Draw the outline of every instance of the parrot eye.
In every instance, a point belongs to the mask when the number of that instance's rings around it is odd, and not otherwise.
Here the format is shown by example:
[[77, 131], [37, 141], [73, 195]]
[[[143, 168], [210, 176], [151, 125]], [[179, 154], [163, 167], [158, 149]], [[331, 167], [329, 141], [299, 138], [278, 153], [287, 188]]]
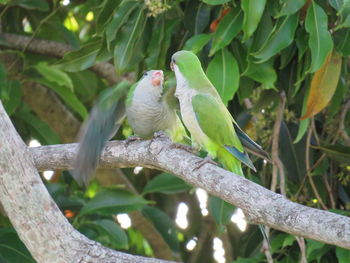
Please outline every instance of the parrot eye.
[[172, 61], [175, 65], [176, 62], [175, 59], [172, 59]]
[[143, 76], [147, 76], [148, 75], [146, 71], [143, 75]]

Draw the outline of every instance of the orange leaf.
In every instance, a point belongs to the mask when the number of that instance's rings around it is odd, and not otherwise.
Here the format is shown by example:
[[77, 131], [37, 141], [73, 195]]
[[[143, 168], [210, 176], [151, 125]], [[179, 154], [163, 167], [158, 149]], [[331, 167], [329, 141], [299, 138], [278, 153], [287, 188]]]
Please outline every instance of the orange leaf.
[[226, 14], [228, 14], [231, 9], [232, 8], [226, 8], [222, 10], [220, 14], [219, 18], [215, 19], [210, 25], [210, 30], [211, 32], [215, 32], [217, 28], [218, 24], [223, 18]]
[[300, 118], [302, 120], [314, 116], [327, 106], [335, 92], [339, 80], [341, 69], [341, 64], [342, 62], [340, 53], [330, 52], [328, 55], [326, 60], [322, 67], [317, 71], [315, 73], [312, 79], [311, 83], [310, 90], [307, 100], [306, 111], [305, 115]]

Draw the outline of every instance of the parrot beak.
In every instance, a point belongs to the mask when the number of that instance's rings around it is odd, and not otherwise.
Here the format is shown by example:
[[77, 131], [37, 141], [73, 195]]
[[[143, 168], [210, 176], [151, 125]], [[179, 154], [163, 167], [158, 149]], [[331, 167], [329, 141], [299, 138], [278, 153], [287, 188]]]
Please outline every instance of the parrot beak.
[[174, 63], [172, 62], [171, 61], [170, 66], [171, 70], [174, 71]]
[[152, 78], [152, 85], [155, 86], [160, 86], [163, 82], [164, 78], [163, 77], [163, 72], [161, 71], [157, 71], [153, 73]]

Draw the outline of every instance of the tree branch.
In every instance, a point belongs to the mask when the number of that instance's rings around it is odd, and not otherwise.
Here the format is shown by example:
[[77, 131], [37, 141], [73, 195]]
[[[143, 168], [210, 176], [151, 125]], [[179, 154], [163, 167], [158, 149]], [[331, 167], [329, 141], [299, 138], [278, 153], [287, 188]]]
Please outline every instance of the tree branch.
[[[7, 47], [15, 49], [22, 50], [26, 48], [27, 51], [34, 53], [61, 58], [68, 52], [72, 50], [70, 46], [66, 44], [54, 41], [34, 39], [31, 40], [31, 37], [20, 35], [5, 33], [0, 33], [0, 38], [2, 38], [2, 45], [6, 45]], [[119, 82], [119, 78], [117, 76], [113, 65], [107, 62], [102, 62], [94, 65], [91, 68], [94, 72], [108, 81], [111, 86]]]
[[[290, 201], [281, 195], [273, 192], [242, 177], [236, 175], [216, 166], [208, 164], [196, 170], [197, 164], [201, 159], [183, 150], [174, 148], [169, 140], [163, 139], [156, 139], [151, 141], [133, 142], [128, 144], [124, 141], [117, 141], [109, 142], [101, 158], [100, 167], [128, 167], [141, 166], [170, 172], [197, 187], [202, 188], [215, 195], [243, 209], [250, 222], [267, 225], [273, 228], [293, 234], [350, 249], [350, 218], [329, 212], [304, 206]], [[72, 169], [77, 149], [77, 144], [70, 144], [66, 145], [60, 145], [44, 146], [31, 149], [38, 170], [55, 169]]]
[[170, 262], [151, 258], [141, 257], [115, 251], [104, 247], [98, 243], [90, 240], [73, 228], [66, 219], [50, 196], [40, 178], [31, 155], [27, 147], [16, 132], [1, 103], [0, 105], [0, 200], [12, 224], [15, 228], [20, 237], [37, 262], [106, 262], [131, 263], [138, 262], [151, 263], [155, 262], [160, 263]]

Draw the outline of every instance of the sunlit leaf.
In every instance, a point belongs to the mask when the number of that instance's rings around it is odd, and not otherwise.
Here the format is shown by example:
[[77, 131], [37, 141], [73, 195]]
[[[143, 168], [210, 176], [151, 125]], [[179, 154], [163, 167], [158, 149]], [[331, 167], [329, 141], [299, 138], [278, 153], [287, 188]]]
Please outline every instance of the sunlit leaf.
[[237, 90], [239, 86], [239, 70], [238, 65], [236, 60], [231, 53], [225, 48], [218, 52], [209, 64], [206, 73], [208, 77], [215, 87], [219, 93], [225, 105], [232, 99]]
[[106, 189], [108, 190], [103, 190], [97, 193], [95, 197], [86, 203], [80, 211], [79, 216], [95, 213], [106, 215], [110, 215], [118, 213], [127, 212], [140, 209], [148, 202], [141, 197], [133, 194], [125, 190], [119, 189]]
[[261, 63], [266, 61], [275, 55], [288, 46], [292, 43], [294, 39], [294, 35], [296, 28], [298, 24], [298, 14], [294, 14], [292, 15], [283, 17], [278, 19], [275, 26], [273, 30], [270, 34], [267, 40], [263, 45], [260, 50], [253, 54], [254, 57], [258, 59], [257, 63]]
[[214, 34], [213, 39], [212, 47], [210, 51], [209, 56], [211, 56], [217, 52], [217, 51], [231, 43], [232, 39], [238, 34], [242, 27], [243, 16], [243, 12], [241, 10], [235, 9], [234, 10], [230, 10], [230, 12], [224, 16], [224, 18], [220, 21], [216, 30]]
[[322, 66], [326, 60], [333, 47], [333, 42], [330, 34], [328, 30], [328, 19], [326, 14], [322, 8], [313, 1], [311, 5], [309, 6], [305, 22], [305, 28], [309, 35], [309, 40], [308, 44], [311, 51], [311, 65], [309, 71], [314, 72], [318, 70]]
[[188, 50], [191, 51], [196, 54], [197, 53], [202, 50], [205, 45], [209, 42], [212, 37], [212, 35], [210, 34], [197, 34], [199, 35], [194, 35], [194, 36], [187, 40], [183, 48], [184, 50]]
[[259, 23], [265, 8], [266, 2], [266, 0], [243, 0], [245, 1], [241, 1], [241, 7], [244, 13], [243, 28], [244, 36], [244, 40], [247, 40], [253, 34], [257, 27]]
[[336, 89], [339, 79], [341, 69], [341, 65], [342, 61], [341, 56], [337, 53], [330, 53], [326, 59], [324, 64], [314, 75], [311, 82], [310, 90], [307, 101], [307, 106], [305, 115], [302, 116], [301, 119], [305, 119], [314, 116], [327, 106], [333, 95]]
[[159, 192], [167, 194], [169, 194], [186, 191], [193, 188], [181, 179], [173, 175], [167, 173], [163, 173], [159, 175], [158, 175], [148, 182], [143, 191], [143, 195], [144, 194], [155, 192]]

